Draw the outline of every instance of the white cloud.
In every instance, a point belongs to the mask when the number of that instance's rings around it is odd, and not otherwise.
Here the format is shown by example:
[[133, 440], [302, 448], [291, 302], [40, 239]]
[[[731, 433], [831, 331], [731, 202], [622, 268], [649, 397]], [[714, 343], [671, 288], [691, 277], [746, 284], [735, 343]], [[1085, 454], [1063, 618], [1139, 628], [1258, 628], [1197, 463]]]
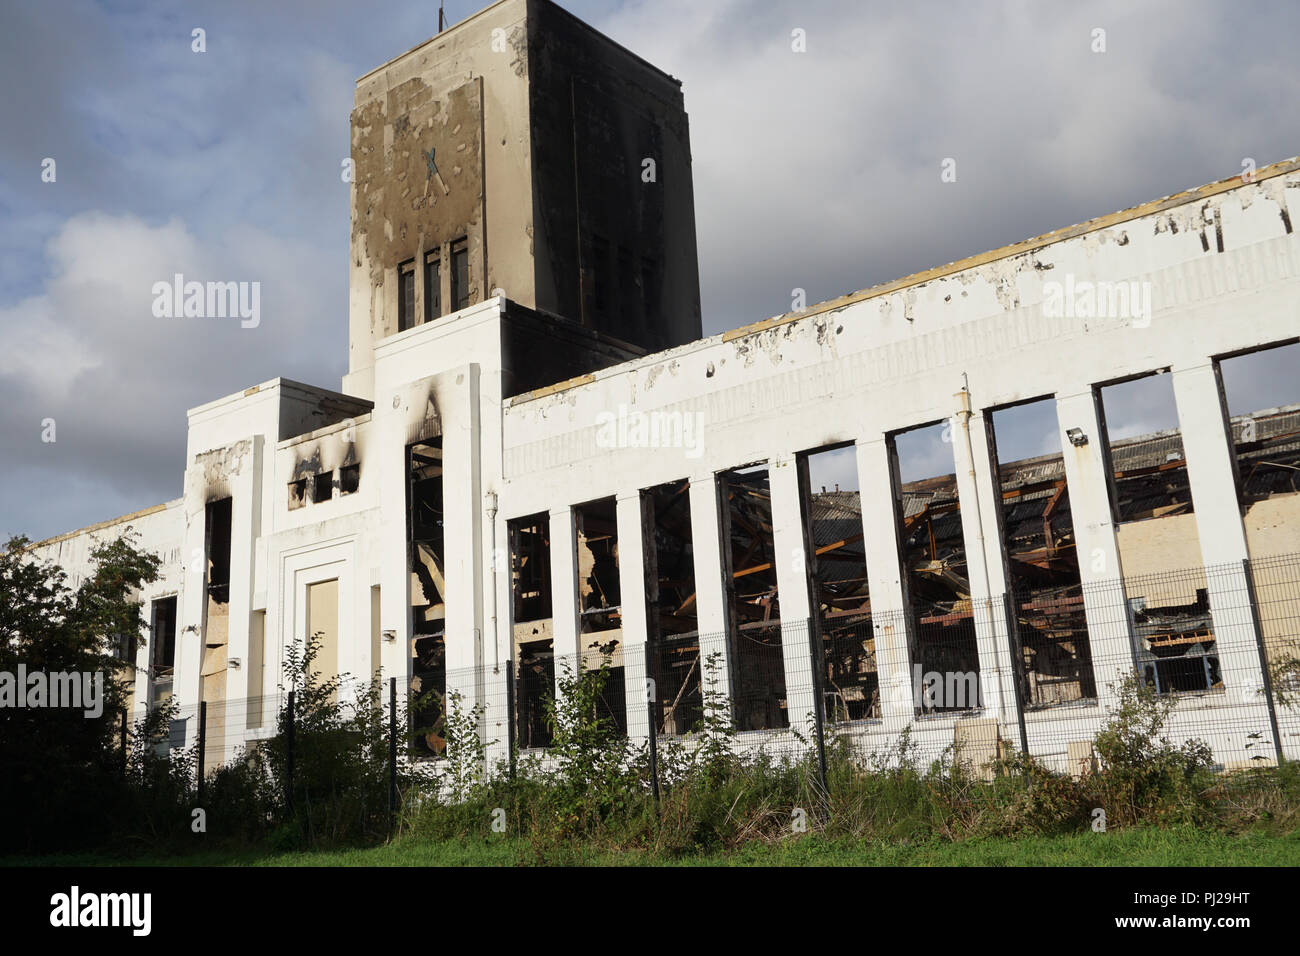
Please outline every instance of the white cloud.
[[[180, 494], [186, 409], [283, 373], [335, 386], [346, 360], [346, 283], [308, 241], [282, 238], [249, 226], [233, 228], [211, 239], [200, 237], [178, 218], [156, 225], [128, 215], [93, 213], [71, 218], [46, 246], [48, 278], [41, 293], [0, 311], [0, 394], [11, 398], [0, 406], [0, 437], [12, 467], [0, 519], [6, 526], [45, 534], [112, 516], [103, 506], [114, 499], [137, 509]], [[172, 280], [176, 272], [194, 280], [262, 283], [262, 319], [257, 328], [242, 328], [239, 318], [155, 318], [152, 309], [154, 283]], [[59, 507], [33, 523], [30, 504], [38, 488]], [[57, 423], [57, 442], [42, 443], [40, 423], [50, 417]], [[99, 492], [93, 499], [73, 495], [91, 478]]]

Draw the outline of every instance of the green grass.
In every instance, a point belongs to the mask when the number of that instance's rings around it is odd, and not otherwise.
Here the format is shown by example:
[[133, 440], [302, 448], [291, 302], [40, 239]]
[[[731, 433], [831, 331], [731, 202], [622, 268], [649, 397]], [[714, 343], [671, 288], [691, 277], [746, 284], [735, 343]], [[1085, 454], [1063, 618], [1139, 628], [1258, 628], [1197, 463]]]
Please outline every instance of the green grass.
[[71, 866], [161, 865], [166, 866], [495, 866], [542, 865], [631, 866], [662, 865], [721, 866], [1300, 866], [1300, 830], [1281, 836], [1253, 832], [1238, 836], [1194, 830], [1139, 830], [1011, 839], [974, 839], [957, 842], [935, 841], [907, 844], [823, 840], [813, 835], [774, 843], [749, 843], [732, 852], [697, 854], [673, 859], [657, 858], [640, 851], [609, 852], [563, 847], [539, 851], [525, 841], [506, 838], [432, 842], [414, 838], [366, 849], [271, 854], [264, 851], [206, 852], [183, 856], [116, 858], [94, 855], [0, 860], [0, 865]]

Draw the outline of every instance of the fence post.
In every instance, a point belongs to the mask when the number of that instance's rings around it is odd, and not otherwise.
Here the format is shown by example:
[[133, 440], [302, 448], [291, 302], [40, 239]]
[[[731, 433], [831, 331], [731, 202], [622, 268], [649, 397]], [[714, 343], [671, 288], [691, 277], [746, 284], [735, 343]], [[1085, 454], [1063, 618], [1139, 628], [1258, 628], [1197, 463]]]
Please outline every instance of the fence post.
[[390, 677], [389, 750], [389, 805], [390, 815], [396, 815], [398, 803], [397, 770], [397, 686], [396, 677]]
[[287, 696], [286, 747], [285, 800], [286, 808], [289, 814], [293, 813], [294, 740], [295, 722], [295, 691], [289, 690]]
[[1276, 710], [1272, 680], [1270, 672], [1265, 639], [1254, 582], [1253, 571], [1249, 558], [1242, 560], [1244, 579], [1247, 591], [1247, 598], [1252, 617], [1252, 622], [1261, 671], [1263, 690], [1266, 702], [1274, 744], [1275, 755], [1277, 766], [1281, 767], [1284, 760], [1284, 754]]
[[657, 690], [653, 674], [658, 672], [651, 670], [652, 652], [652, 642], [648, 639], [643, 646], [646, 681], [645, 685], [648, 725], [648, 738], [649, 770], [654, 801], [658, 806], [660, 799], [660, 789], [657, 759], [657, 723], [656, 704]]
[[824, 732], [824, 694], [823, 690], [824, 668], [824, 650], [820, 629], [815, 619], [810, 618], [807, 622], [814, 699], [813, 704], [818, 764], [819, 781], [824, 796], [829, 797]]
[[128, 768], [128, 712], [124, 707], [121, 712], [121, 723], [120, 732], [122, 756], [122, 771], [125, 776]]
[[1014, 690], [1014, 698], [1022, 755], [1026, 757], [1030, 755], [1025, 713], [1024, 687], [1022, 681], [1022, 673], [1025, 665], [1019, 629], [1018, 606], [1015, 595], [1009, 590], [1003, 593], [1003, 616], [1007, 627], [1008, 643], [1011, 655], [1011, 678]]
[[506, 673], [506, 702], [507, 740], [509, 778], [513, 782], [515, 778], [516, 764], [515, 687], [514, 661], [508, 658], [505, 663]]
[[201, 701], [199, 707], [198, 749], [197, 760], [197, 802], [201, 804], [203, 799], [204, 781], [206, 734], [207, 712], [207, 701]]

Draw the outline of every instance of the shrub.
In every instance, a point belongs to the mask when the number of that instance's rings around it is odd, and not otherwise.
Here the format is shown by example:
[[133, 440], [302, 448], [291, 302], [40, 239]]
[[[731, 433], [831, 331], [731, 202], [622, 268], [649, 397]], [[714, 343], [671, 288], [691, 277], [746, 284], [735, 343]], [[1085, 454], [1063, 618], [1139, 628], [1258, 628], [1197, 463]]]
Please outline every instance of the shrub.
[[1193, 740], [1174, 746], [1162, 732], [1177, 702], [1173, 697], [1161, 696], [1131, 673], [1117, 686], [1119, 703], [1093, 742], [1101, 764], [1099, 772], [1086, 778], [1109, 822], [1124, 825], [1147, 821], [1160, 824], [1202, 822], [1207, 807], [1200, 794], [1211, 784], [1206, 774], [1213, 761], [1211, 749], [1203, 741]]

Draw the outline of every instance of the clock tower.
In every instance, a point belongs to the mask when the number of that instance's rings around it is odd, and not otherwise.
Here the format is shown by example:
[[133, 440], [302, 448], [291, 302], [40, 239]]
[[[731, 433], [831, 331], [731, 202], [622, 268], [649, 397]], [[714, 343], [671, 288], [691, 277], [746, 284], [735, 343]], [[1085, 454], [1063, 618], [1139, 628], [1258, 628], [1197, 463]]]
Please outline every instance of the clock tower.
[[409, 329], [448, 318], [497, 294], [551, 326], [561, 344], [577, 329], [634, 355], [697, 340], [701, 331], [689, 135], [680, 83], [547, 0], [500, 0], [357, 80], [351, 124], [350, 348], [348, 390], [363, 395], [376, 344]]

